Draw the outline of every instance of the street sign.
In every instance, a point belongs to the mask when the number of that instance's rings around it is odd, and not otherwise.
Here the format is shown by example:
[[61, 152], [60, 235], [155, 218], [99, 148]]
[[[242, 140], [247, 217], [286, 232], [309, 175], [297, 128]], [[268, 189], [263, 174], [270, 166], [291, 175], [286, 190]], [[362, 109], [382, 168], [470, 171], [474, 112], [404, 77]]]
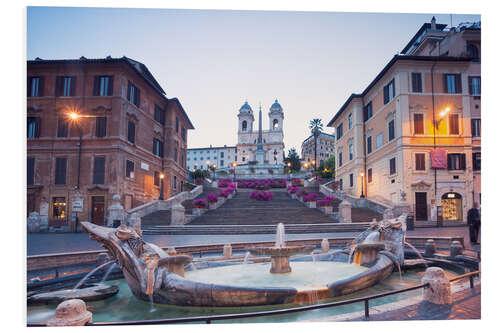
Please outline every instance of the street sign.
[[83, 202], [84, 198], [81, 196], [74, 196], [72, 199], [72, 212], [83, 212]]

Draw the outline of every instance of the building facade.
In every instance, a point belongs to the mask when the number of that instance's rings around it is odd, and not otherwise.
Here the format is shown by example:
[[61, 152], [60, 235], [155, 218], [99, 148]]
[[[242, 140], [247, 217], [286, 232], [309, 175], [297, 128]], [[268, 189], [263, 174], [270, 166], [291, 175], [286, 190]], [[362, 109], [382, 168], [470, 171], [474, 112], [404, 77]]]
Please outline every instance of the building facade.
[[301, 149], [301, 159], [303, 162], [310, 163], [317, 160], [318, 166], [327, 159], [331, 156], [335, 156], [335, 136], [322, 132], [316, 139], [316, 159], [314, 154], [315, 150], [315, 139], [313, 135], [310, 136], [302, 142]]
[[[284, 158], [283, 126], [284, 114], [281, 106], [276, 99], [270, 108], [268, 115], [269, 121], [269, 129], [262, 131], [262, 141], [264, 153], [264, 164], [268, 164], [282, 165]], [[238, 119], [238, 142], [236, 146], [238, 155], [237, 160], [238, 164], [247, 164], [252, 161], [256, 161], [256, 154], [258, 146], [258, 139], [259, 133], [258, 128], [254, 129], [254, 117], [252, 108], [246, 101], [239, 110]]]
[[210, 170], [210, 166], [215, 164], [216, 169], [227, 169], [232, 167], [232, 163], [237, 161], [237, 150], [236, 146], [226, 146], [221, 147], [212, 147], [212, 146], [204, 148], [191, 148], [187, 150], [187, 170], [193, 171], [198, 169], [205, 170]]
[[[160, 184], [164, 184], [164, 199], [183, 190], [186, 174], [186, 157], [188, 130], [194, 128], [181, 104], [177, 98], [168, 99], [163, 90], [144, 64], [126, 57], [119, 58], [89, 59], [82, 57], [76, 60], [43, 60], [38, 58], [27, 63], [28, 87], [27, 96], [27, 213], [37, 211], [50, 226], [75, 227], [76, 219], [90, 221], [101, 225], [105, 223], [107, 209], [114, 194], [120, 194], [122, 204], [127, 210], [160, 197]], [[73, 120], [69, 114], [77, 114]]]
[[335, 128], [336, 142], [336, 175], [343, 191], [355, 196], [365, 195], [366, 197], [394, 203], [400, 201], [402, 192], [406, 193], [406, 198], [412, 205], [416, 220], [437, 220], [439, 215], [443, 220], [461, 222], [466, 220], [466, 213], [473, 203], [481, 201], [480, 144], [481, 133], [480, 128], [481, 111], [480, 94], [480, 24], [462, 24], [455, 28], [445, 29], [446, 25], [436, 24], [434, 18], [431, 23], [425, 23], [400, 54], [395, 56], [361, 94], [352, 94], [327, 125]]

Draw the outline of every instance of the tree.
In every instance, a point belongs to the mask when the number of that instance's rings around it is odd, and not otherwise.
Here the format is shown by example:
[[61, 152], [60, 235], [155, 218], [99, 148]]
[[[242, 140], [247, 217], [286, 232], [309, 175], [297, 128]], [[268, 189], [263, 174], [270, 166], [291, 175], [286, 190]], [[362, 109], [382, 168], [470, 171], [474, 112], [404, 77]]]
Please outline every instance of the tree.
[[291, 148], [288, 152], [288, 156], [286, 157], [284, 161], [286, 167], [290, 162], [290, 168], [292, 172], [294, 171], [298, 172], [299, 170], [300, 172], [301, 166], [300, 158], [295, 148]]
[[332, 155], [322, 162], [320, 165], [321, 174], [323, 178], [333, 178], [335, 174], [335, 157], [336, 156]]
[[209, 177], [209, 173], [207, 170], [203, 170], [197, 169], [194, 171], [190, 171], [190, 175], [192, 179], [202, 178], [201, 179], [207, 178]]
[[314, 170], [317, 170], [317, 139], [320, 134], [321, 134], [323, 127], [322, 121], [318, 118], [313, 118], [309, 123], [309, 127], [313, 136], [314, 136]]

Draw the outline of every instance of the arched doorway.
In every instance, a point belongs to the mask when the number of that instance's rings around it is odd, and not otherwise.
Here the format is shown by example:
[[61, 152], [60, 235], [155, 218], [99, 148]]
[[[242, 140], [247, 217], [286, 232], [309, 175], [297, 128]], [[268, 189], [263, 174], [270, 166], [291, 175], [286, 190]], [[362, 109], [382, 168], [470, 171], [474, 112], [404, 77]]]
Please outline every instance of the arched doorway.
[[442, 195], [441, 199], [442, 209], [442, 214], [443, 220], [456, 221], [460, 221], [463, 219], [462, 208], [462, 196], [458, 193], [453, 192], [449, 192]]

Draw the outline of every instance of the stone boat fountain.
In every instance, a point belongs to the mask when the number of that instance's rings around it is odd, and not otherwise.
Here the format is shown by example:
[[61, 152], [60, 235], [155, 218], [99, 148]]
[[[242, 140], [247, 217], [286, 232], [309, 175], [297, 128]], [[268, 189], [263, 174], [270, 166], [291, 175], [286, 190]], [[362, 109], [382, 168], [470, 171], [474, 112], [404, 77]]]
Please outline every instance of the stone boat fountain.
[[398, 218], [374, 223], [354, 240], [351, 247], [322, 254], [307, 255], [313, 251], [314, 246], [286, 246], [283, 225], [278, 225], [275, 247], [256, 247], [249, 249], [251, 254], [259, 256], [271, 256], [271, 263], [255, 263], [246, 265], [241, 263], [216, 261], [199, 261], [191, 264], [192, 257], [188, 255], [167, 253], [157, 246], [142, 240], [142, 230], [122, 225], [118, 228], [109, 228], [95, 225], [88, 222], [82, 222], [84, 230], [89, 233], [91, 238], [101, 243], [121, 268], [132, 293], [139, 299], [156, 303], [185, 306], [231, 307], [299, 303], [344, 295], [372, 286], [389, 276], [404, 261], [404, 223], [407, 215], [403, 215]]

